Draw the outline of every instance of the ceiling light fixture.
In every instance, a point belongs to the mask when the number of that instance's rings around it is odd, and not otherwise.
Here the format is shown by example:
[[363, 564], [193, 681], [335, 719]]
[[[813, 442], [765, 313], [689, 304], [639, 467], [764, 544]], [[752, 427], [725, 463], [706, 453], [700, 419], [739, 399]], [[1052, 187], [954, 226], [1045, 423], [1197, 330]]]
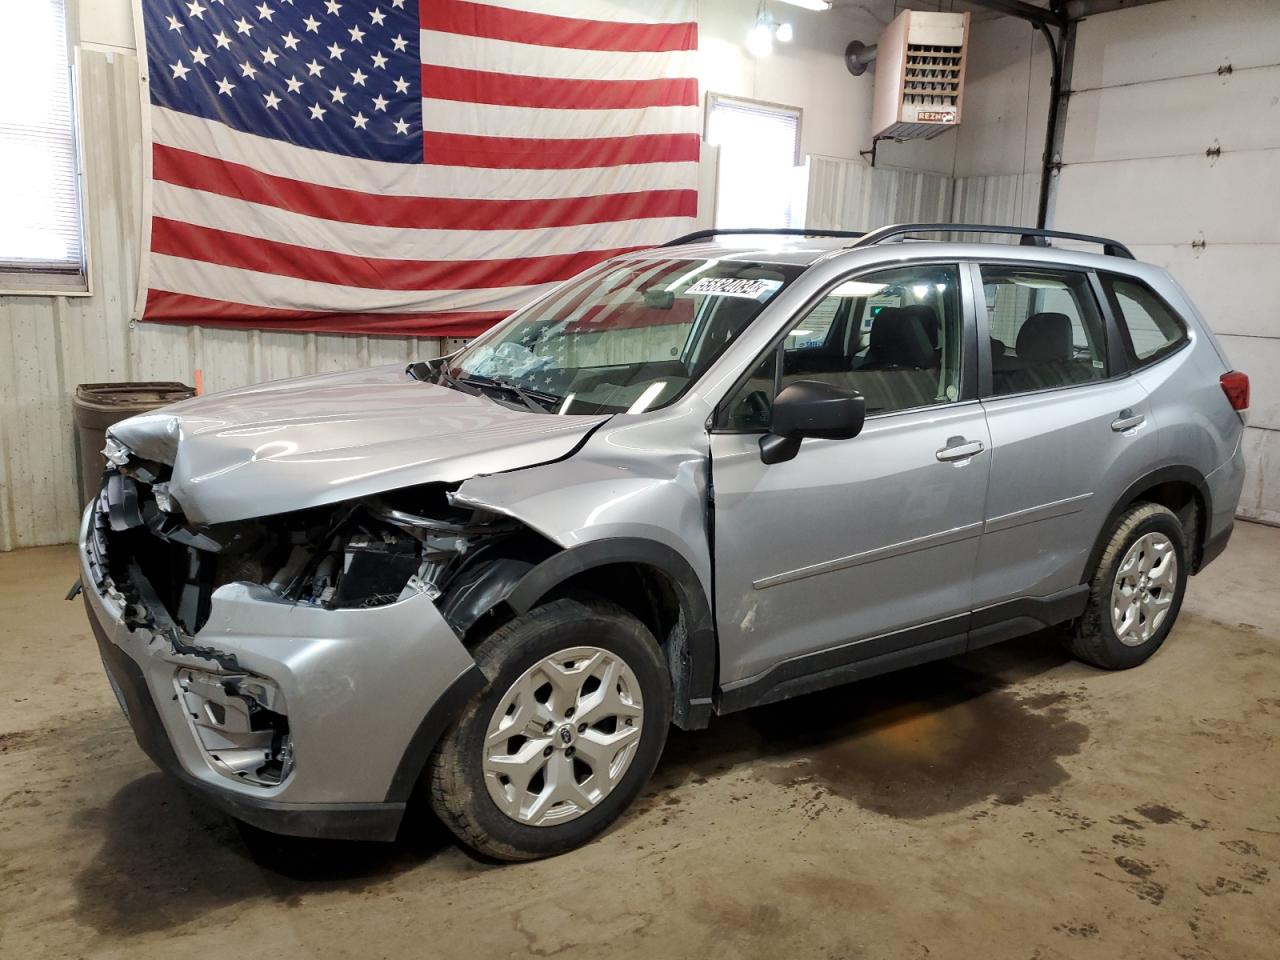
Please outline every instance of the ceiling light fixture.
[[769, 24], [759, 19], [748, 34], [746, 40], [746, 48], [751, 55], [759, 60], [771, 55], [773, 51], [773, 32]]
[[778, 41], [782, 43], [790, 43], [793, 38], [793, 30], [791, 24], [786, 22], [782, 22], [777, 25], [775, 31], [775, 36]]
[[831, 0], [780, 0], [783, 2], [812, 11], [823, 12], [829, 11], [832, 6]]

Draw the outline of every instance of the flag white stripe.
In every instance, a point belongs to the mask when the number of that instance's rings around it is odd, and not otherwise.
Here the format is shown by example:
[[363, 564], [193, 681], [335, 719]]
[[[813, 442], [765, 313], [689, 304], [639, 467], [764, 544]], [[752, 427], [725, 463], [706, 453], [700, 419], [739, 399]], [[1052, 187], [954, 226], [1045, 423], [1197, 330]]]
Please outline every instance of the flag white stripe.
[[695, 0], [592, 0], [588, 6], [581, 0], [477, 0], [487, 6], [578, 19], [609, 21], [625, 24], [643, 23], [647, 24], [692, 22], [696, 16]]
[[585, 139], [663, 134], [689, 133], [697, 127], [698, 106], [666, 106], [631, 109], [559, 109], [485, 104], [423, 98], [423, 130], [454, 134], [516, 138]]
[[468, 261], [502, 259], [523, 255], [546, 256], [659, 244], [688, 230], [689, 218], [680, 217], [634, 220], [526, 230], [443, 230], [372, 226], [312, 217], [273, 207], [157, 181], [153, 186], [153, 203], [156, 216], [272, 241], [343, 254], [381, 259]]
[[554, 287], [555, 283], [510, 287], [455, 290], [399, 291], [345, 286], [270, 274], [160, 254], [151, 253], [149, 289], [264, 307], [344, 313], [385, 313], [443, 311], [502, 311], [515, 309]]
[[264, 173], [326, 186], [384, 195], [506, 200], [547, 199], [671, 189], [693, 189], [698, 181], [696, 162], [647, 163], [598, 168], [554, 170], [509, 170], [392, 163], [345, 157], [235, 130], [217, 122], [159, 107], [152, 108], [154, 142], [247, 166]]
[[641, 80], [694, 77], [692, 53], [688, 51], [628, 52], [585, 50], [529, 44], [426, 30], [420, 32], [420, 57], [424, 64], [525, 76], [594, 80]]

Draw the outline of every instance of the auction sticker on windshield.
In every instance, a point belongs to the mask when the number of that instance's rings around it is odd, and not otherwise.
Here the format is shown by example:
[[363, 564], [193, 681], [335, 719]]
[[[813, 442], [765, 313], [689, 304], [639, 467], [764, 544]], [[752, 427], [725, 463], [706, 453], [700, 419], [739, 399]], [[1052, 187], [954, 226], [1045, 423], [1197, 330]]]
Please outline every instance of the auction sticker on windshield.
[[779, 288], [782, 282], [778, 280], [755, 278], [704, 277], [700, 279], [683, 293], [688, 296], [700, 295], [737, 297], [763, 300]]

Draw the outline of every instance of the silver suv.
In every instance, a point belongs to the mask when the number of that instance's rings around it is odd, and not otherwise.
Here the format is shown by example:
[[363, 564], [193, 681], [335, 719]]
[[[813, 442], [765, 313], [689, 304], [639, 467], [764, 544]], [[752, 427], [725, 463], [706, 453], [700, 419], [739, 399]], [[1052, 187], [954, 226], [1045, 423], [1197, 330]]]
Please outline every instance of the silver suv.
[[[1187, 579], [1226, 546], [1243, 481], [1241, 434], [1249, 380], [1231, 369], [1195, 307], [1163, 269], [1139, 263], [1116, 241], [1014, 228], [911, 224], [860, 235], [777, 231], [709, 231], [596, 265], [445, 359], [285, 381], [189, 400], [121, 423], [109, 432], [105, 485], [83, 517], [81, 583], [109, 678], [142, 746], [156, 762], [235, 816], [275, 832], [390, 840], [417, 788], [464, 844], [498, 859], [528, 859], [565, 851], [599, 834], [627, 808], [655, 769], [670, 724], [692, 730], [723, 714], [1056, 627], [1076, 656], [1107, 669], [1139, 665], [1164, 642], [1176, 619]], [[908, 240], [964, 231], [1021, 235], [1020, 245]], [[1048, 246], [1047, 237], [1103, 246], [1101, 255]]]

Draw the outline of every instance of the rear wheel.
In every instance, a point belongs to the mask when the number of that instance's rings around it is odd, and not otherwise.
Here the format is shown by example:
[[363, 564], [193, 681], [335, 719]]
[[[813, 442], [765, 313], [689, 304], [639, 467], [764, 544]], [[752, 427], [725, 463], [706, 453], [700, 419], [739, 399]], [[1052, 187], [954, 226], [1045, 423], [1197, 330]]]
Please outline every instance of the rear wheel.
[[497, 630], [477, 647], [474, 658], [491, 683], [476, 696], [441, 742], [429, 766], [432, 807], [460, 840], [479, 852], [499, 859], [525, 860], [557, 854], [583, 844], [603, 831], [624, 811], [651, 776], [664, 744], [672, 710], [669, 675], [655, 639], [639, 621], [615, 605], [564, 599], [536, 609]]
[[1183, 598], [1188, 570], [1186, 535], [1177, 517], [1164, 506], [1146, 503], [1132, 507], [1121, 516], [1110, 536], [1092, 581], [1088, 606], [1068, 637], [1068, 647], [1076, 657], [1106, 669], [1124, 669], [1144, 662], [1160, 647], [1175, 623]]

